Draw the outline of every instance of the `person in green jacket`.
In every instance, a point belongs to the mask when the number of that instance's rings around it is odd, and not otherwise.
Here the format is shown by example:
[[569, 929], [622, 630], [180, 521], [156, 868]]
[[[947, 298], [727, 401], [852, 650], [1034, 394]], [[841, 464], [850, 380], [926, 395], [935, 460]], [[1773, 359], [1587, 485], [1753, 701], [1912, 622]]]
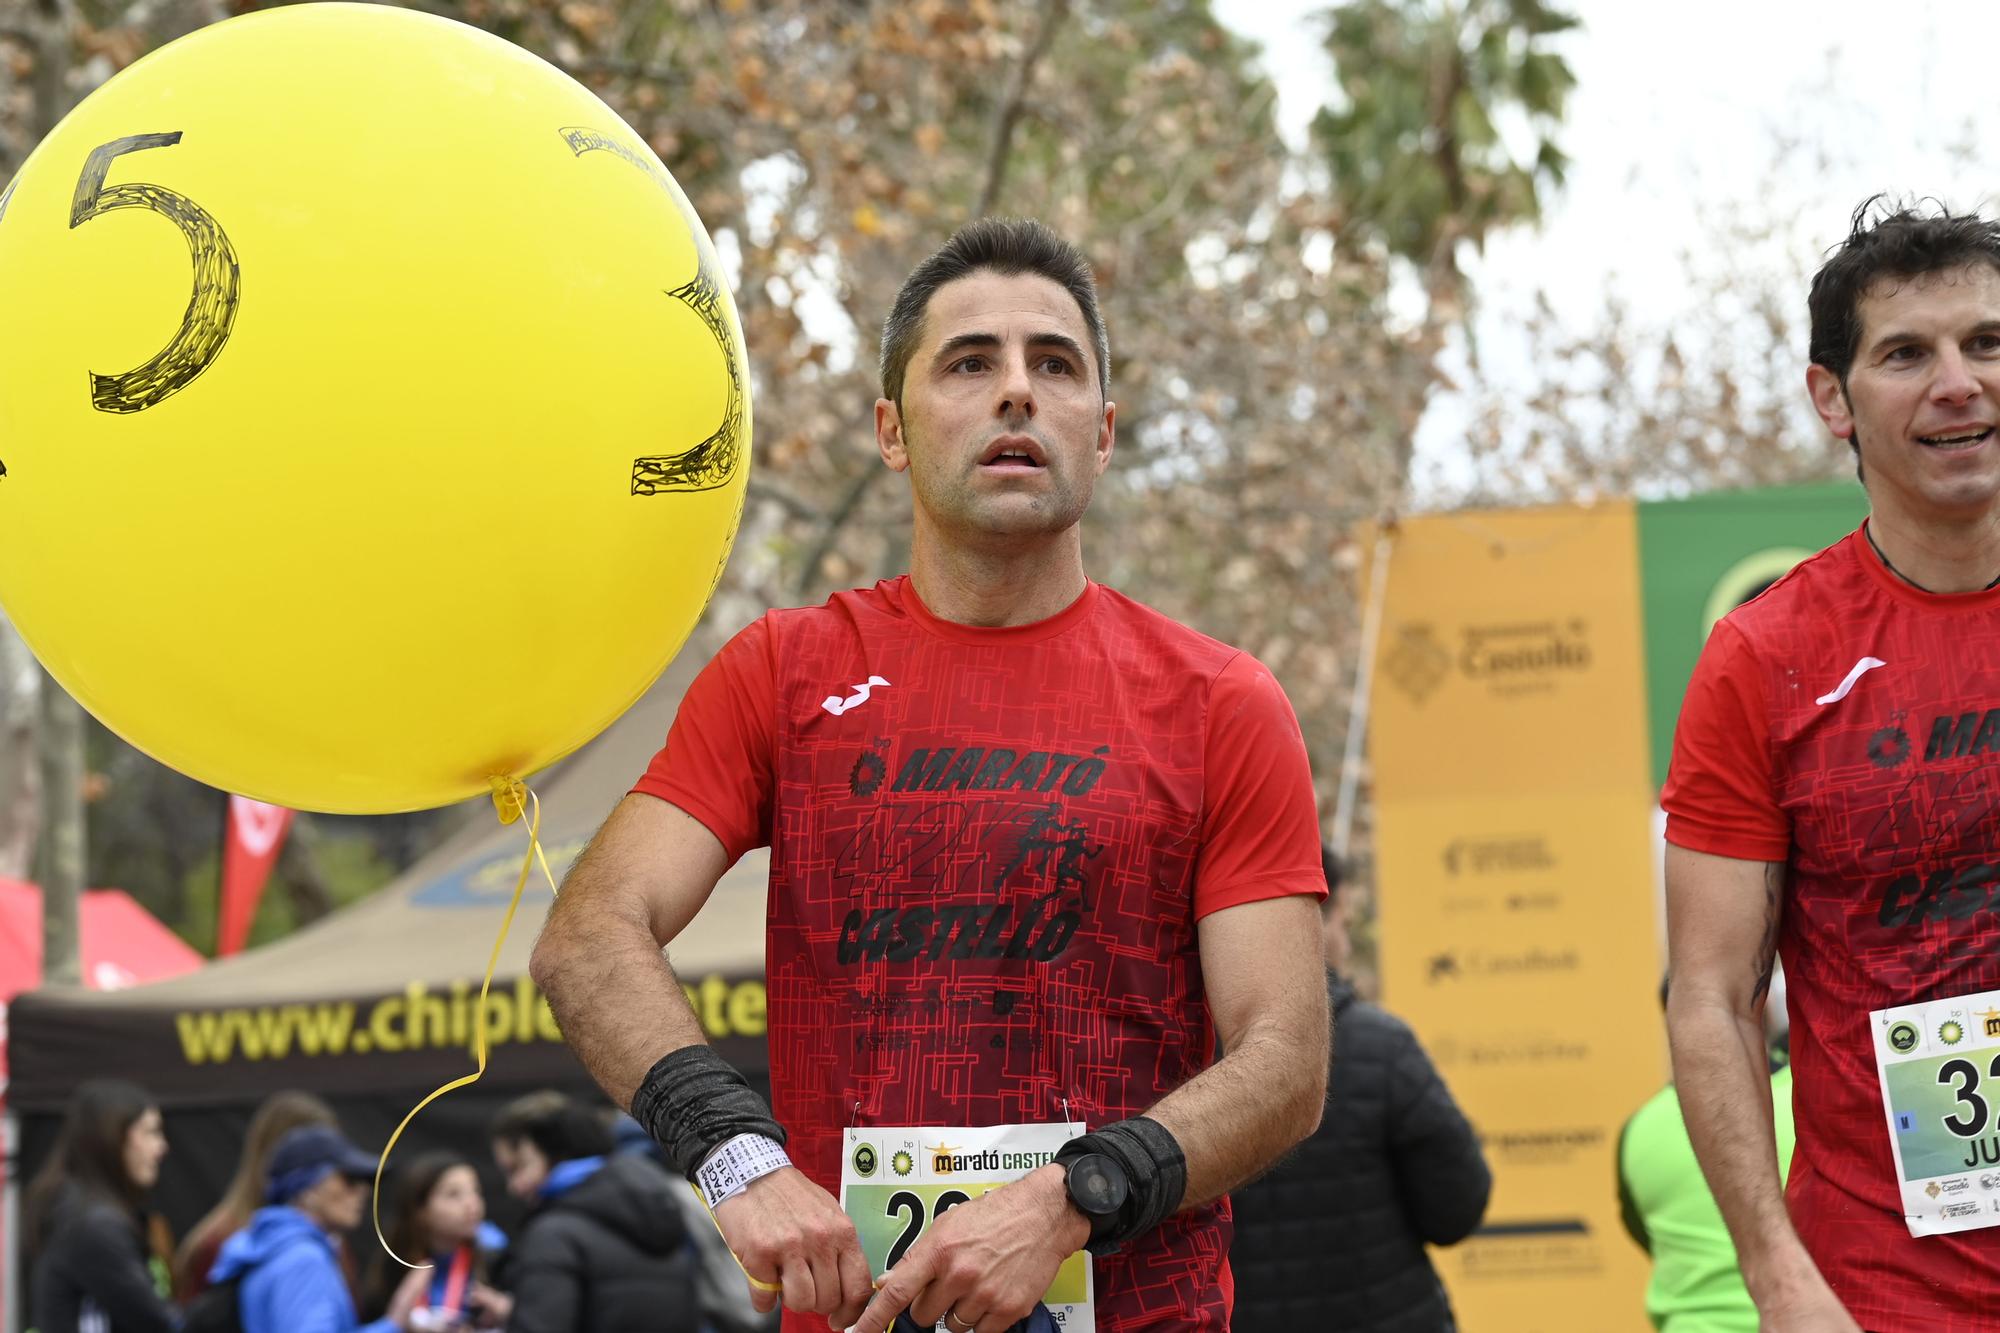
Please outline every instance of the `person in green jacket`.
[[[1670, 1083], [1634, 1112], [1620, 1133], [1617, 1155], [1620, 1199], [1625, 1226], [1636, 1242], [1652, 1257], [1653, 1267], [1646, 1294], [1646, 1311], [1659, 1333], [1758, 1333], [1759, 1317], [1742, 1278], [1734, 1246], [1691, 1146], [1675, 1087]], [[1786, 1062], [1782, 982], [1774, 980], [1767, 1008], [1767, 1031], [1772, 1037], [1772, 1095], [1780, 1175], [1788, 1174], [1794, 1146], [1791, 1070]]]

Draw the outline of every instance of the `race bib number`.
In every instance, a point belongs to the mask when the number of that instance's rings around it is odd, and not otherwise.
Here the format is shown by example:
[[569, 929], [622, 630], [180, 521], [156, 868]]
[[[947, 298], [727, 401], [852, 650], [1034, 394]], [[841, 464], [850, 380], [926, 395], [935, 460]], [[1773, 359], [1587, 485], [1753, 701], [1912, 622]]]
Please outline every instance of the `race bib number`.
[[[977, 1128], [899, 1127], [850, 1128], [845, 1132], [840, 1204], [855, 1225], [873, 1276], [879, 1281], [946, 1212], [1049, 1163], [1063, 1143], [1085, 1132], [1081, 1124], [1042, 1124]], [[1059, 1328], [1095, 1333], [1092, 1268], [1089, 1254], [1080, 1251], [1065, 1260], [1042, 1301]]]
[[1913, 1236], [1937, 1235], [2000, 1225], [2000, 990], [1876, 1011], [1872, 1015], [1881, 1088], [1907, 1225]]

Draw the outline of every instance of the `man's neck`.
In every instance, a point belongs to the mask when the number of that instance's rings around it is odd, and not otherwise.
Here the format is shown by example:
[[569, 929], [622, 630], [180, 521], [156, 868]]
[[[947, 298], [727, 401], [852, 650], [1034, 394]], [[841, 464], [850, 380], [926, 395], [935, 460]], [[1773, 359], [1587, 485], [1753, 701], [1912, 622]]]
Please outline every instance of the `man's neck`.
[[1087, 587], [1077, 532], [1074, 528], [1031, 544], [970, 548], [919, 529], [913, 536], [910, 571], [911, 583], [927, 611], [941, 620], [978, 627], [1002, 627], [1029, 624], [1055, 616], [1076, 601]]
[[1913, 522], [1896, 513], [1877, 511], [1869, 516], [1868, 535], [1891, 571], [1922, 590], [1946, 595], [1984, 590], [2000, 578], [2000, 511], [1990, 511], [1959, 523]]

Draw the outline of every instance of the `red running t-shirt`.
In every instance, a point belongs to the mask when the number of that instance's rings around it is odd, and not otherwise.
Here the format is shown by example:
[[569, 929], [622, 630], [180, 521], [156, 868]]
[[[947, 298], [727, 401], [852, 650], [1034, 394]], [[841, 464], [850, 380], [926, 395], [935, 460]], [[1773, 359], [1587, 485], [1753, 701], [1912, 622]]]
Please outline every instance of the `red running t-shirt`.
[[[678, 805], [714, 832], [732, 858], [767, 841], [772, 849], [766, 971], [774, 1107], [799, 1168], [837, 1193], [841, 1136], [848, 1125], [992, 1125], [1079, 1119], [1094, 1127], [1142, 1112], [1209, 1064], [1216, 1040], [1204, 993], [1196, 921], [1222, 908], [1279, 896], [1324, 893], [1315, 805], [1302, 734], [1279, 685], [1257, 661], [1097, 584], [1048, 621], [990, 630], [937, 620], [903, 578], [835, 596], [822, 607], [771, 612], [735, 637], [697, 677], [659, 754], [635, 789]], [[1098, 1321], [1106, 1333], [1227, 1328], [1231, 1299], [1227, 1200], [1180, 1214], [1096, 1267]]]
[[1717, 625], [1696, 668], [1681, 713], [1664, 803], [1669, 842], [1705, 853], [1789, 864], [1779, 947], [1786, 972], [1795, 1086], [1796, 1149], [1787, 1192], [1789, 1213], [1820, 1269], [1861, 1325], [1878, 1333], [1968, 1333], [2000, 1327], [2000, 1230], [1913, 1239], [1904, 1224], [1873, 1051], [1869, 1011], [2000, 986], [2000, 590], [1952, 596], [1924, 594], [1891, 575], [1857, 532], [1818, 555]]

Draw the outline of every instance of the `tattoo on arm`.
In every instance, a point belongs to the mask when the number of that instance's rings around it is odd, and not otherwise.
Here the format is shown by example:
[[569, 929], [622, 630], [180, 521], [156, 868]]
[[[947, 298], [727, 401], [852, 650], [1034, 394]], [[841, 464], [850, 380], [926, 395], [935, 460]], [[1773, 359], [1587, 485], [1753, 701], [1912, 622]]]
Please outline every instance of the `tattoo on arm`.
[[1761, 1003], [1766, 997], [1774, 974], [1777, 942], [1782, 912], [1782, 898], [1786, 866], [1782, 863], [1768, 863], [1765, 868], [1766, 913], [1764, 930], [1755, 961], [1756, 979], [1752, 995], [1752, 1004]]

